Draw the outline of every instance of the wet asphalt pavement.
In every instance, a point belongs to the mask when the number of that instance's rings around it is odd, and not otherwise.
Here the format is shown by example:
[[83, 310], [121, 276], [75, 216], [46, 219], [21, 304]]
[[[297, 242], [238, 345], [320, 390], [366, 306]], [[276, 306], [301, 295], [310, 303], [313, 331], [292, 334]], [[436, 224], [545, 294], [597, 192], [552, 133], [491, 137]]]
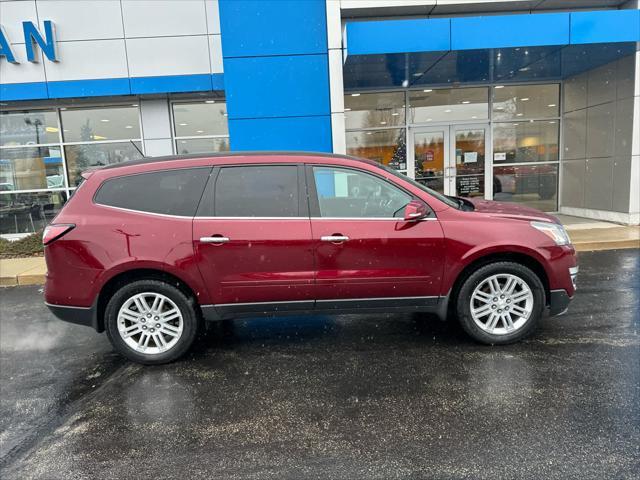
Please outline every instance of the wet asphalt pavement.
[[579, 292], [565, 317], [545, 319], [539, 331], [525, 342], [505, 347], [486, 347], [471, 342], [456, 325], [410, 315], [301, 317], [220, 323], [203, 337], [187, 358], [165, 367], [143, 367], [127, 362], [113, 352], [105, 336], [55, 319], [44, 307], [38, 287], [19, 287], [1, 290], [0, 351], [0, 477], [4, 479], [282, 478], [639, 478], [640, 470], [640, 265], [638, 249], [580, 254]]

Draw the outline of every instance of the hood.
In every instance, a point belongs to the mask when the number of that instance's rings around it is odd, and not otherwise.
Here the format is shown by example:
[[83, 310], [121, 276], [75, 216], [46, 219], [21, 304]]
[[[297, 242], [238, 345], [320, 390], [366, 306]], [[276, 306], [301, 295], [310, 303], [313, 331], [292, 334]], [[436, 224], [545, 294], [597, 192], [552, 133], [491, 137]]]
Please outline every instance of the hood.
[[550, 222], [560, 224], [561, 222], [554, 216], [540, 211], [536, 209], [522, 205], [514, 203], [490, 201], [482, 199], [464, 198], [472, 204], [477, 212], [489, 214], [496, 216], [533, 221], [531, 220]]

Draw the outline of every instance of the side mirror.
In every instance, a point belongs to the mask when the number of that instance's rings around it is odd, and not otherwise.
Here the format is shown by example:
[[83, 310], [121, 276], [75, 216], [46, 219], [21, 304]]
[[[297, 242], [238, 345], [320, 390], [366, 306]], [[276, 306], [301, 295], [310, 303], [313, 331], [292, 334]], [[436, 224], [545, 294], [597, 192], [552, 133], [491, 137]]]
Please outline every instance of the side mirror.
[[404, 210], [404, 221], [416, 221], [421, 219], [427, 216], [428, 212], [427, 208], [425, 204], [417, 200], [413, 200], [407, 204]]

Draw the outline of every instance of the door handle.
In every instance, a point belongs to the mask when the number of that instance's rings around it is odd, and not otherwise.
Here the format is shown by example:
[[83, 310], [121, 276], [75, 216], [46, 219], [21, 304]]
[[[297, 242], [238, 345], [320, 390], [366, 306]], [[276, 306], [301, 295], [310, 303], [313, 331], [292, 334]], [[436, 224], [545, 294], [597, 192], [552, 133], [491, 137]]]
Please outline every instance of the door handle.
[[202, 243], [207, 243], [220, 244], [229, 242], [231, 240], [227, 237], [219, 236], [211, 236], [207, 237], [202, 237], [198, 240]]
[[334, 235], [327, 236], [323, 236], [321, 237], [321, 241], [338, 243], [339, 242], [344, 242], [349, 240], [349, 237], [338, 234], [334, 234]]

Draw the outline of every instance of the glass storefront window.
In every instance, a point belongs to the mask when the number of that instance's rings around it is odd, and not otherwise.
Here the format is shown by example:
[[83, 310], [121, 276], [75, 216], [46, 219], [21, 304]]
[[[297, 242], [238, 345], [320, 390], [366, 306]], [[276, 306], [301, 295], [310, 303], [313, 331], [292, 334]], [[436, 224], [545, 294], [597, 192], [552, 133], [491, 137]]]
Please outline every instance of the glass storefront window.
[[378, 128], [388, 126], [405, 125], [405, 115], [404, 111], [405, 103], [405, 97], [404, 92], [389, 92], [387, 93], [353, 93], [344, 95], [345, 111], [345, 124], [347, 129], [372, 128]]
[[521, 203], [543, 211], [557, 211], [557, 198], [558, 164], [545, 164], [540, 165], [500, 166], [494, 168], [494, 200]]
[[208, 135], [228, 135], [227, 118], [226, 113], [226, 105], [224, 101], [216, 100], [207, 100], [207, 101], [195, 103], [174, 103], [173, 108], [175, 127], [175, 137], [184, 137]]
[[64, 142], [81, 142], [128, 139], [141, 139], [139, 116], [139, 110], [137, 106], [123, 106], [121, 107], [85, 108], [62, 109], [61, 114]]
[[[117, 142], [115, 143], [92, 143], [76, 145], [67, 145], [64, 147], [67, 166], [69, 174], [69, 182], [70, 186], [77, 186], [81, 179], [81, 173], [89, 167], [99, 167], [131, 160], [136, 160], [142, 157], [140, 153], [131, 142]], [[140, 142], [135, 142], [138, 148], [142, 149]]]
[[495, 123], [493, 131], [493, 149], [494, 163], [546, 162], [558, 160], [559, 122], [555, 121], [532, 121], [509, 123]]
[[489, 93], [488, 88], [484, 87], [479, 88], [437, 89], [427, 89], [409, 92], [409, 123], [425, 123], [446, 122], [488, 119], [489, 109], [488, 97]]
[[59, 129], [56, 111], [26, 111], [24, 112], [4, 112], [0, 113], [0, 146], [11, 146], [59, 143]]
[[54, 192], [17, 193], [0, 192], [0, 234], [8, 234], [31, 233], [41, 230], [49, 223], [58, 212], [67, 199], [67, 194], [64, 190]]
[[60, 147], [28, 147], [0, 149], [0, 192], [24, 190], [55, 188], [65, 188], [64, 171]]
[[219, 138], [200, 138], [182, 139], [176, 141], [176, 152], [181, 155], [184, 154], [189, 154], [213, 152], [223, 152], [229, 150], [229, 139], [224, 137]]
[[404, 171], [407, 169], [405, 133], [405, 129], [386, 129], [384, 130], [374, 130], [351, 132], [346, 132], [346, 149], [348, 155], [369, 159], [388, 166], [397, 170]]
[[524, 85], [504, 86], [493, 89], [493, 119], [497, 120], [520, 119], [551, 118], [559, 116], [559, 84], [547, 84], [545, 85]]

